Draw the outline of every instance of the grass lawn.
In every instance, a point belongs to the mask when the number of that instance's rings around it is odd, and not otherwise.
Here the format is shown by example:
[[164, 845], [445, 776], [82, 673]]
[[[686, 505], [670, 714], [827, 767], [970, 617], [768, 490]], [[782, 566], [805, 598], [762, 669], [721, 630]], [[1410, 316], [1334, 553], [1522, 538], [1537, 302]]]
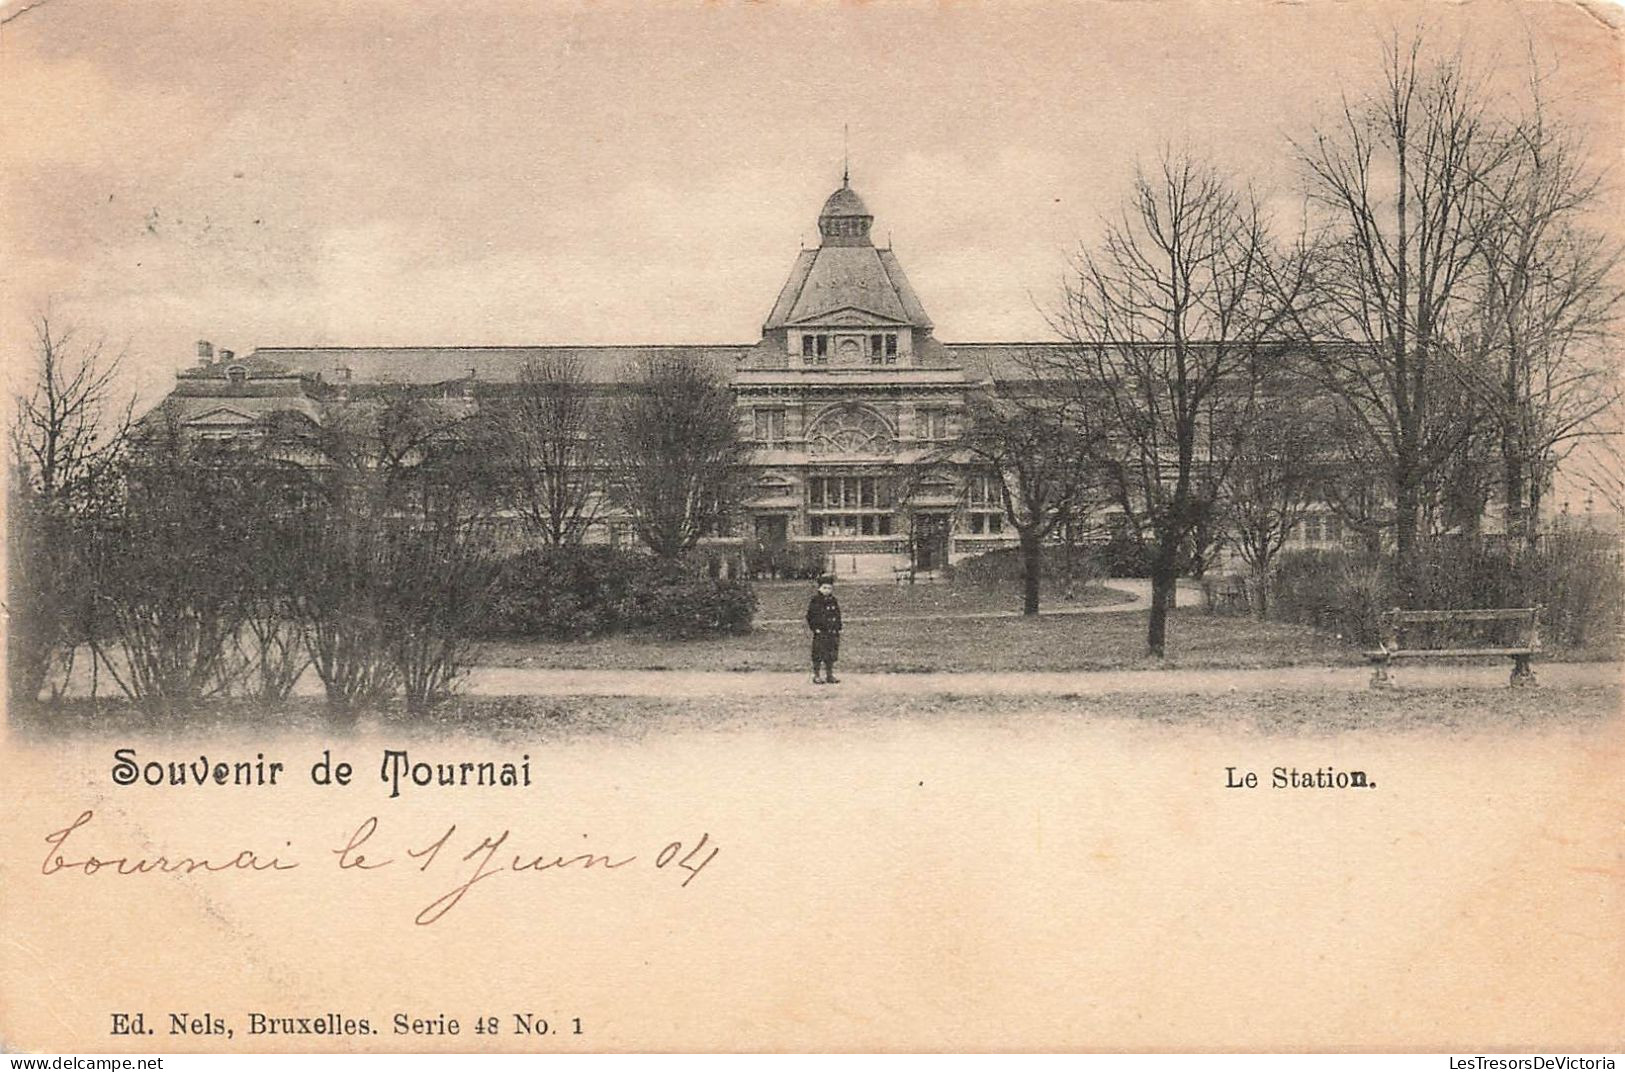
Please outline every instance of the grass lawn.
[[[914, 585], [837, 583], [836, 592], [845, 618], [893, 615], [929, 615], [939, 613], [960, 613], [1019, 612], [1021, 608], [1020, 585], [986, 586], [945, 583], [923, 583]], [[814, 586], [809, 582], [788, 582], [760, 582], [755, 585], [758, 598], [757, 622], [787, 619], [802, 622]], [[1133, 597], [1121, 591], [1098, 585], [1081, 586], [1068, 600], [1045, 586], [1043, 608], [1049, 609], [1129, 603]]]
[[1049, 722], [1110, 721], [1169, 727], [1293, 736], [1373, 731], [1532, 732], [1597, 728], [1621, 717], [1621, 689], [1615, 685], [1519, 690], [1435, 689], [1221, 693], [994, 696], [945, 692], [889, 697], [883, 706], [838, 689], [790, 694], [765, 702], [759, 697], [457, 697], [421, 715], [399, 709], [363, 711], [351, 718], [334, 718], [322, 700], [295, 698], [271, 711], [248, 700], [214, 702], [187, 716], [153, 716], [122, 700], [20, 706], [11, 713], [11, 730], [31, 737], [110, 736], [138, 732], [197, 734], [238, 730], [328, 734], [386, 732], [391, 736], [438, 738], [450, 734], [541, 743], [593, 737], [640, 739], [662, 733], [752, 731], [840, 726], [879, 728], [888, 724], [991, 723], [1041, 727]]
[[[1212, 615], [1187, 607], [1170, 615], [1169, 656], [1160, 663], [1144, 655], [1148, 611], [1037, 618], [965, 619], [944, 618], [847, 624], [842, 636], [840, 668], [854, 672], [1040, 671], [1172, 667], [1266, 668], [1299, 665], [1351, 665], [1364, 662], [1356, 648], [1303, 627]], [[482, 644], [474, 662], [481, 665], [584, 669], [801, 670], [809, 661], [809, 638], [804, 624], [762, 625], [746, 635], [687, 641], [621, 636], [571, 642], [491, 642]]]

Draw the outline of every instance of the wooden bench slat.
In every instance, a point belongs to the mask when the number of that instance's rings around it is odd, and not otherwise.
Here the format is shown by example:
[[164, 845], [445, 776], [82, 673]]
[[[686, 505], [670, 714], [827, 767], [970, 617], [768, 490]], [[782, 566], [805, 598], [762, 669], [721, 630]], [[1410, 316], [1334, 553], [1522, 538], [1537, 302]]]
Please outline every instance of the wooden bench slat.
[[1388, 658], [1450, 657], [1493, 656], [1511, 656], [1539, 654], [1539, 649], [1527, 647], [1519, 648], [1479, 648], [1457, 649], [1402, 649], [1386, 653]]
[[1535, 617], [1536, 608], [1516, 609], [1442, 611], [1405, 611], [1389, 612], [1389, 616], [1394, 622], [1403, 623], [1462, 621], [1490, 621], [1505, 620], [1510, 621]]

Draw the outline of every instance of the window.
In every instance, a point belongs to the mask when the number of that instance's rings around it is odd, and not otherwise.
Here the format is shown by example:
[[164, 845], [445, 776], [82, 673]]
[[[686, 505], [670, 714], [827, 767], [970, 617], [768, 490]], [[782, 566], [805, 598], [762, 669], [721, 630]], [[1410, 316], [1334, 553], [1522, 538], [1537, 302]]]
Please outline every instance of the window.
[[872, 476], [815, 476], [808, 480], [809, 506], [814, 509], [857, 508], [891, 509], [893, 504], [891, 484], [885, 478]]
[[765, 476], [757, 481], [756, 488], [759, 495], [769, 497], [780, 497], [793, 494], [793, 483], [785, 478], [774, 476]]
[[1297, 533], [1304, 542], [1314, 544], [1322, 543], [1341, 544], [1344, 537], [1344, 527], [1341, 517], [1333, 514], [1315, 514], [1306, 516], [1300, 523]]
[[967, 496], [968, 502], [974, 506], [1002, 507], [1002, 488], [1000, 480], [996, 474], [981, 473], [972, 475], [968, 480]]
[[872, 476], [814, 476], [808, 480], [809, 529], [811, 536], [885, 537], [893, 534], [893, 491], [887, 478]]
[[759, 442], [771, 444], [782, 444], [785, 439], [785, 429], [786, 411], [782, 408], [756, 408], [754, 412], [754, 439]]
[[1004, 519], [1002, 513], [982, 512], [973, 512], [968, 516], [971, 535], [998, 535], [1002, 533]]
[[898, 337], [896, 333], [876, 333], [869, 336], [869, 356], [872, 364], [896, 364], [898, 350]]
[[892, 535], [892, 516], [888, 514], [814, 514], [809, 519], [809, 530], [811, 536], [877, 536], [884, 537]]
[[827, 364], [828, 358], [830, 337], [826, 334], [802, 334], [801, 339], [803, 364]]
[[940, 408], [923, 408], [917, 411], [917, 439], [929, 441], [939, 441], [947, 438], [946, 432], [947, 428], [946, 411]]
[[245, 367], [241, 365], [232, 365], [227, 368], [226, 375], [228, 383], [233, 386], [242, 386], [246, 381], [247, 375], [247, 371]]
[[809, 452], [815, 455], [832, 454], [889, 454], [897, 447], [891, 428], [875, 411], [860, 405], [838, 405], [818, 415], [808, 430], [807, 437]]

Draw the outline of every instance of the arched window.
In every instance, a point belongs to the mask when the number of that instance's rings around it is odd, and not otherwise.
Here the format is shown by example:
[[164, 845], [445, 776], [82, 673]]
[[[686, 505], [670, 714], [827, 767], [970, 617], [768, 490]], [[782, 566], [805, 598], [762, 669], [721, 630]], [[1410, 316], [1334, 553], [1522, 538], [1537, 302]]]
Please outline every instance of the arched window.
[[842, 405], [828, 410], [817, 419], [808, 434], [808, 450], [815, 455], [840, 454], [888, 454], [895, 451], [895, 436], [890, 426], [878, 413], [867, 407], [855, 405]]
[[231, 365], [226, 370], [226, 376], [228, 384], [232, 386], [240, 386], [246, 383], [247, 371], [245, 367], [241, 365]]

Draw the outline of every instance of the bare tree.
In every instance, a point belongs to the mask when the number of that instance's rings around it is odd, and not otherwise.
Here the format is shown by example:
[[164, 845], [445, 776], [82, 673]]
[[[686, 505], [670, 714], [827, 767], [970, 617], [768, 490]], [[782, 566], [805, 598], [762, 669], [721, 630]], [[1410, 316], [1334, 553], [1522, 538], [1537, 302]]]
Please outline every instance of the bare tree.
[[107, 486], [106, 475], [117, 462], [127, 438], [134, 399], [116, 405], [113, 393], [123, 355], [109, 355], [102, 340], [81, 342], [74, 328], [55, 325], [48, 310], [35, 316], [35, 374], [31, 393], [16, 397], [17, 410], [12, 430], [13, 452], [18, 476], [47, 501], [63, 504], [102, 492]]
[[1077, 422], [1068, 419], [1065, 400], [1012, 389], [994, 389], [972, 397], [969, 404], [970, 432], [958, 443], [981, 467], [978, 476], [991, 482], [1006, 519], [1018, 534], [1023, 576], [1023, 615], [1039, 614], [1043, 545], [1060, 524], [1084, 518], [1093, 502], [1089, 464], [1098, 446]]
[[1586, 151], [1575, 136], [1544, 110], [1538, 78], [1532, 78], [1531, 106], [1526, 116], [1506, 129], [1503, 165], [1478, 185], [1473, 221], [1477, 259], [1472, 281], [1478, 316], [1453, 367], [1493, 425], [1499, 451], [1506, 530], [1533, 542], [1538, 534], [1541, 495], [1556, 467], [1580, 439], [1601, 433], [1598, 420], [1621, 398], [1617, 370], [1601, 343], [1623, 300], [1616, 276], [1622, 250], [1584, 226], [1583, 218], [1598, 200], [1600, 181], [1586, 170]]
[[108, 354], [102, 341], [80, 341], [75, 330], [55, 324], [47, 310], [34, 318], [33, 375], [31, 391], [16, 398], [10, 437], [7, 508], [7, 653], [11, 696], [21, 700], [34, 700], [47, 679], [71, 673], [74, 652], [89, 627], [90, 601], [75, 557], [88, 515], [120, 494], [119, 465], [127, 444], [133, 400], [118, 404], [114, 397], [120, 357]]
[[739, 470], [748, 458], [749, 448], [741, 436], [736, 405], [728, 384], [705, 369], [679, 356], [655, 356], [641, 365], [614, 411], [614, 449], [610, 464], [612, 498], [629, 516], [637, 535], [657, 557], [674, 560], [695, 546], [699, 539], [725, 525], [737, 503]]
[[513, 501], [529, 529], [549, 547], [576, 546], [599, 516], [603, 502], [603, 439], [598, 426], [603, 414], [578, 358], [550, 352], [523, 366], [517, 390], [511, 397], [493, 401], [493, 425], [500, 430]]
[[307, 515], [303, 536], [305, 550], [292, 604], [310, 658], [331, 705], [342, 710], [384, 701], [404, 684], [409, 706], [420, 707], [440, 697], [461, 672], [469, 650], [463, 635], [483, 607], [488, 584], [478, 530], [489, 497], [487, 459], [491, 452], [467, 399], [428, 398], [398, 390], [383, 398], [351, 402], [315, 433], [314, 507]]
[[1216, 171], [1183, 155], [1165, 154], [1155, 173], [1137, 172], [1132, 195], [1120, 219], [1108, 225], [1100, 248], [1081, 252], [1052, 323], [1067, 343], [1058, 350], [1056, 373], [1072, 388], [1072, 416], [1085, 434], [1103, 444], [1101, 469], [1115, 504], [1149, 553], [1153, 590], [1147, 647], [1158, 658], [1165, 653], [1167, 618], [1183, 556], [1195, 530], [1209, 518], [1258, 402], [1256, 391], [1276, 351], [1266, 344], [1280, 318], [1269, 282], [1286, 277], [1268, 265], [1272, 252], [1257, 202], [1236, 192]]
[[234, 689], [252, 669], [236, 645], [254, 608], [258, 566], [253, 551], [267, 518], [274, 515], [275, 484], [267, 484], [268, 472], [252, 463], [251, 453], [240, 445], [194, 440], [173, 413], [160, 413], [137, 428], [123, 478], [124, 496], [114, 508], [95, 513], [82, 557], [83, 582], [92, 594], [98, 623], [88, 639], [101, 666], [131, 700], [158, 708], [183, 707]]
[[1261, 409], [1241, 440], [1226, 492], [1228, 541], [1253, 574], [1253, 610], [1259, 618], [1266, 617], [1273, 564], [1294, 530], [1316, 503], [1322, 500], [1326, 465], [1322, 444], [1326, 442], [1324, 423], [1318, 419], [1314, 400], [1285, 383]]
[[1460, 426], [1439, 418], [1438, 385], [1449, 373], [1444, 364], [1460, 327], [1479, 244], [1475, 207], [1478, 187], [1492, 178], [1503, 163], [1505, 152], [1459, 59], [1426, 64], [1420, 37], [1403, 46], [1396, 40], [1385, 49], [1385, 78], [1380, 90], [1357, 104], [1345, 101], [1338, 121], [1295, 148], [1306, 174], [1310, 201], [1322, 211], [1327, 233], [1319, 248], [1313, 301], [1293, 303], [1300, 334], [1306, 339], [1347, 341], [1353, 345], [1315, 345], [1318, 379], [1342, 405], [1353, 457], [1385, 475], [1397, 548], [1402, 558], [1410, 553], [1418, 536], [1427, 477], [1459, 446]]

